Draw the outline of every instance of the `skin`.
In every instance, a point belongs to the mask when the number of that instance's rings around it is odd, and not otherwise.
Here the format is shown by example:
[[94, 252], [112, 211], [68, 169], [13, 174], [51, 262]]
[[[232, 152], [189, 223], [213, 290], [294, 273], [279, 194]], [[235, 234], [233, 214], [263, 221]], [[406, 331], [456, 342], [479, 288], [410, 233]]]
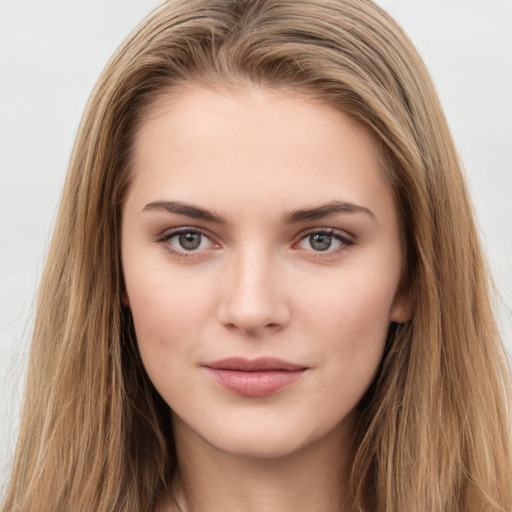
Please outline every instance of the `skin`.
[[[345, 483], [353, 452], [352, 440], [357, 419], [357, 405], [373, 379], [381, 359], [390, 322], [408, 321], [405, 292], [400, 288], [402, 253], [400, 227], [392, 191], [384, 176], [378, 146], [367, 130], [342, 112], [289, 91], [252, 87], [239, 91], [215, 91], [193, 86], [162, 99], [138, 130], [134, 150], [132, 183], [123, 206], [122, 255], [126, 286], [126, 303], [131, 308], [143, 363], [154, 385], [172, 409], [180, 474], [173, 483], [174, 494], [184, 511], [338, 511], [345, 507]], [[263, 356], [277, 357], [307, 368], [295, 384], [264, 397], [247, 397], [221, 387], [203, 365], [207, 362], [233, 356], [251, 359]], [[181, 228], [200, 245], [194, 250], [183, 249], [173, 229]], [[213, 218], [198, 218], [192, 210], [175, 211], [177, 202], [212, 212]], [[158, 510], [175, 510], [168, 496], [163, 496]], [[315, 208], [317, 218], [306, 218], [298, 212]], [[328, 208], [341, 203], [350, 205], [335, 212]], [[319, 251], [318, 240], [329, 247]]]

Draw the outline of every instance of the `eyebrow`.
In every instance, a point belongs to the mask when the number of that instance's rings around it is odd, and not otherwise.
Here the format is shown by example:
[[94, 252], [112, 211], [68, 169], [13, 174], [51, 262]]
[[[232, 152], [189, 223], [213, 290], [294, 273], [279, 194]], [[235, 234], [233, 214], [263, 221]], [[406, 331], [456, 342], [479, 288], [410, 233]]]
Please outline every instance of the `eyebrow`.
[[[283, 214], [282, 221], [285, 224], [291, 224], [321, 219], [325, 217], [339, 213], [363, 213], [375, 219], [375, 215], [369, 209], [353, 203], [341, 201], [332, 201], [332, 202], [316, 207], [305, 209], [301, 209]], [[199, 220], [223, 225], [227, 225], [228, 221], [220, 215], [206, 209], [193, 205], [177, 201], [156, 201], [147, 204], [142, 211], [162, 211], [182, 215]]]
[[157, 201], [147, 204], [142, 211], [163, 211], [182, 215], [199, 220], [219, 224], [227, 224], [227, 221], [221, 216], [203, 208], [177, 201]]
[[349, 214], [356, 213], [363, 213], [375, 219], [375, 215], [367, 208], [353, 203], [341, 201], [334, 201], [320, 206], [307, 209], [302, 209], [287, 213], [283, 215], [283, 223], [290, 224], [321, 219], [325, 217], [339, 213], [345, 213]]

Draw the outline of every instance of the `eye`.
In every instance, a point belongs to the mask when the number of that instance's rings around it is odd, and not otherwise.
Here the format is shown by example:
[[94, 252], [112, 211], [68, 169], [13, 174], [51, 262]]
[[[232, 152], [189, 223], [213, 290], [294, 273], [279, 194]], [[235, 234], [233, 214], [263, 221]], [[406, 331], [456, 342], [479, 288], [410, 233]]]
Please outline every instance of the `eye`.
[[307, 237], [307, 241], [309, 245], [313, 250], [318, 251], [325, 251], [332, 248], [331, 247], [333, 244], [333, 239], [332, 235], [321, 233], [315, 233], [317, 234], [312, 234]]
[[197, 252], [217, 247], [217, 246], [207, 235], [197, 228], [192, 228], [187, 227], [183, 228], [175, 228], [164, 233], [162, 236], [157, 239], [158, 242], [165, 243], [166, 247], [170, 252], [181, 256], [185, 256], [189, 253]]
[[353, 241], [349, 238], [331, 229], [319, 230], [309, 231], [299, 242], [296, 246], [301, 249], [311, 250], [315, 252], [334, 252], [338, 249], [342, 249], [353, 244]]
[[203, 236], [201, 233], [191, 232], [183, 232], [171, 238], [171, 240], [176, 241], [180, 248], [185, 250], [190, 251], [198, 249], [201, 245], [203, 241]]

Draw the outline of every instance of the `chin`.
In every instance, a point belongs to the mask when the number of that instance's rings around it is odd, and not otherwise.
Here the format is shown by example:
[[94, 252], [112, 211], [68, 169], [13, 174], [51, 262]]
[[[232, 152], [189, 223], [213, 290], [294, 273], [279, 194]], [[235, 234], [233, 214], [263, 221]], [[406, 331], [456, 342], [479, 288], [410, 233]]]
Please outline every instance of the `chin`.
[[298, 418], [278, 418], [261, 414], [257, 417], [249, 417], [236, 421], [234, 417], [223, 416], [221, 421], [213, 421], [209, 423], [204, 423], [193, 433], [217, 451], [232, 456], [256, 459], [277, 459], [305, 453], [314, 446], [318, 448], [327, 441], [326, 445], [333, 446], [333, 439], [344, 438], [346, 433], [352, 430], [352, 421], [345, 421], [349, 418], [322, 417], [318, 418], [313, 415], [308, 422], [306, 417]]
[[295, 438], [281, 431], [273, 434], [266, 432], [239, 433], [233, 432], [224, 432], [210, 440], [205, 440], [213, 447], [219, 451], [228, 455], [246, 458], [259, 459], [272, 459], [283, 458], [299, 451], [309, 444], [310, 440], [301, 438]]

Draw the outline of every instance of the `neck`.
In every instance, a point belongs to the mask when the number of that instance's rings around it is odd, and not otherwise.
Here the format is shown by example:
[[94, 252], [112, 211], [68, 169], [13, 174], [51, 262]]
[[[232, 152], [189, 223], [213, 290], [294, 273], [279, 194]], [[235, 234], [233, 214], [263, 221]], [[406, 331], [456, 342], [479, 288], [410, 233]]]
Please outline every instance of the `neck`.
[[347, 483], [349, 470], [353, 457], [353, 421], [346, 421], [327, 436], [291, 453], [274, 457], [247, 456], [220, 451], [195, 434], [178, 418], [173, 418], [179, 471], [173, 483], [173, 494], [183, 512], [227, 512], [243, 510], [247, 512], [309, 512], [313, 511], [330, 512], [344, 512], [350, 510]]

